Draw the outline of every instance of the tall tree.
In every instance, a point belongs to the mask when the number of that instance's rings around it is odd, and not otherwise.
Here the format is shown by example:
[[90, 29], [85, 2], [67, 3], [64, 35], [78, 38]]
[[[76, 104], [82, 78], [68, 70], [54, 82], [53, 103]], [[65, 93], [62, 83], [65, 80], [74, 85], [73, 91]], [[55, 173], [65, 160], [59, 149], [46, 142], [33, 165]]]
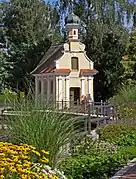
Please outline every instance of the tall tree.
[[133, 72], [132, 81], [133, 79], [136, 85], [136, 73], [135, 75], [136, 67], [136, 11], [133, 16], [133, 28], [129, 38], [129, 41], [127, 50], [128, 58], [131, 62], [133, 64], [132, 68]]
[[4, 67], [5, 58], [4, 57], [4, 50], [6, 47], [6, 41], [4, 31], [5, 33], [5, 28], [3, 24], [3, 18], [4, 18], [3, 14], [3, 10], [6, 4], [7, 3], [0, 3], [0, 92], [3, 90], [4, 86], [4, 81], [6, 74]]
[[26, 83], [30, 80], [30, 72], [33, 70], [49, 47], [54, 39], [59, 40], [54, 38], [55, 30], [56, 25], [59, 19], [56, 9], [52, 7], [48, 4], [41, 0], [15, 0], [11, 0], [3, 10], [3, 23], [6, 28], [5, 30], [5, 34], [7, 41], [7, 51], [6, 55], [7, 63], [8, 64], [6, 68], [9, 74], [9, 76], [6, 81], [13, 89], [21, 89], [26, 87]]

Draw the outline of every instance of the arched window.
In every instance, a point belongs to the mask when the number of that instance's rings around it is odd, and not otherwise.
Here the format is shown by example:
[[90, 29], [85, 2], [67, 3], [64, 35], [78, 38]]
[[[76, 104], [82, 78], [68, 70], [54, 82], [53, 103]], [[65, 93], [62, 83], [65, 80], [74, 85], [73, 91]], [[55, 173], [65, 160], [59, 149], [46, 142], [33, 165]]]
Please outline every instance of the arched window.
[[71, 69], [74, 70], [78, 70], [79, 69], [78, 58], [76, 57], [72, 57], [71, 60]]
[[74, 30], [74, 35], [76, 35], [76, 30]]

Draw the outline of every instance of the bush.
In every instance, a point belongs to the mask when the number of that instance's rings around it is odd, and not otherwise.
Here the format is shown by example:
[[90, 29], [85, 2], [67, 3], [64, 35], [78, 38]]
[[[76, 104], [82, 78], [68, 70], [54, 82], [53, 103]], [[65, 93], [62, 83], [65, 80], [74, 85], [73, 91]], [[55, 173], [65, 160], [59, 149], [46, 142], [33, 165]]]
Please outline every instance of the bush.
[[118, 124], [109, 124], [104, 127], [99, 129], [100, 139], [101, 140], [112, 142], [116, 142], [117, 138], [121, 136], [122, 135], [129, 133], [133, 131], [136, 132], [136, 126], [129, 126], [121, 124], [120, 125]]
[[92, 153], [97, 151], [97, 152], [101, 153], [102, 152], [103, 154], [103, 151], [108, 152], [112, 152], [116, 151], [117, 147], [117, 146], [108, 142], [102, 141], [101, 140], [93, 141], [90, 136], [84, 136], [76, 138], [76, 140], [72, 141], [72, 145], [70, 147], [71, 150], [70, 151], [72, 156], [77, 156], [83, 154], [83, 155], [86, 154], [90, 154], [91, 151]]
[[62, 168], [62, 169], [67, 177], [70, 179], [84, 179], [82, 178], [89, 179], [94, 179], [99, 178], [104, 179], [108, 178], [112, 176], [128, 162], [129, 160], [133, 159], [136, 155], [136, 147], [134, 148], [131, 147], [127, 148], [121, 148], [116, 151], [117, 152], [112, 153], [108, 152], [104, 152], [100, 154], [99, 152], [93, 152], [89, 154], [85, 155], [80, 155], [75, 157], [71, 157], [63, 163]]
[[10, 142], [21, 143], [26, 143], [34, 146], [38, 150], [47, 149], [49, 152], [49, 164], [53, 167], [54, 167], [58, 166], [65, 157], [67, 157], [68, 153], [68, 146], [72, 139], [78, 135], [79, 135], [79, 130], [76, 130], [74, 126], [78, 126], [79, 120], [75, 117], [70, 116], [65, 114], [63, 114], [53, 108], [51, 104], [46, 104], [46, 105], [42, 111], [43, 107], [44, 106], [40, 106], [34, 105], [34, 101], [26, 101], [19, 104], [18, 102], [15, 107], [15, 108], [17, 115], [14, 116], [8, 120], [8, 135], [11, 136]]
[[136, 146], [136, 132], [132, 132], [134, 131], [130, 132], [126, 134], [121, 135], [116, 141], [116, 144], [119, 146]]

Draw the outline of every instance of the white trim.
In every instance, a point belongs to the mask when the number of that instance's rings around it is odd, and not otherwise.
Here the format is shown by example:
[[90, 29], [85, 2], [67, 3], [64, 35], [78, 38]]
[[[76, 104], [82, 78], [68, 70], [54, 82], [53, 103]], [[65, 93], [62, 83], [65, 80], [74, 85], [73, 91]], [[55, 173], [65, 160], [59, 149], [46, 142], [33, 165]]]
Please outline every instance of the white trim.
[[54, 73], [45, 73], [43, 74], [35, 74], [34, 76], [38, 78], [41, 77], [45, 78], [43, 77], [50, 77], [48, 76], [52, 77], [56, 74]]
[[93, 79], [94, 77], [89, 76], [87, 80], [88, 82], [88, 93], [90, 96], [92, 101], [93, 99], [94, 101], [93, 90]]
[[60, 61], [59, 60], [55, 60], [56, 69], [60, 69], [59, 68]]
[[91, 59], [90, 60], [86, 53], [86, 51], [84, 51], [84, 55], [86, 59], [90, 62], [90, 61], [94, 63]]
[[55, 76], [64, 76], [64, 77], [68, 75], [70, 72], [54, 72], [52, 73], [37, 74], [33, 75], [38, 78], [43, 77], [43, 78], [47, 78], [51, 77], [51, 78]]
[[89, 65], [91, 70], [94, 69], [94, 64], [91, 60], [89, 63]]
[[69, 107], [69, 103], [70, 99], [69, 100], [70, 96], [70, 90], [69, 85], [70, 87], [70, 83], [69, 79], [70, 80], [68, 75], [65, 79], [65, 97], [66, 103], [66, 107]]
[[82, 77], [81, 80], [81, 95], [85, 95], [85, 77]]
[[62, 109], [62, 76], [59, 76], [58, 79], [58, 97], [59, 105], [59, 109]]

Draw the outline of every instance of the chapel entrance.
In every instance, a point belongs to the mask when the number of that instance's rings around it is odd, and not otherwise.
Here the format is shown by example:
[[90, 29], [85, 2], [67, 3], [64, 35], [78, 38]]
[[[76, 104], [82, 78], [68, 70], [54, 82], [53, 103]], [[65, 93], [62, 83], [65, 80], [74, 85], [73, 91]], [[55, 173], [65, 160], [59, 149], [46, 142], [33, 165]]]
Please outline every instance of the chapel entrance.
[[70, 100], [73, 104], [77, 104], [80, 99], [80, 88], [78, 87], [71, 87], [70, 90]]

